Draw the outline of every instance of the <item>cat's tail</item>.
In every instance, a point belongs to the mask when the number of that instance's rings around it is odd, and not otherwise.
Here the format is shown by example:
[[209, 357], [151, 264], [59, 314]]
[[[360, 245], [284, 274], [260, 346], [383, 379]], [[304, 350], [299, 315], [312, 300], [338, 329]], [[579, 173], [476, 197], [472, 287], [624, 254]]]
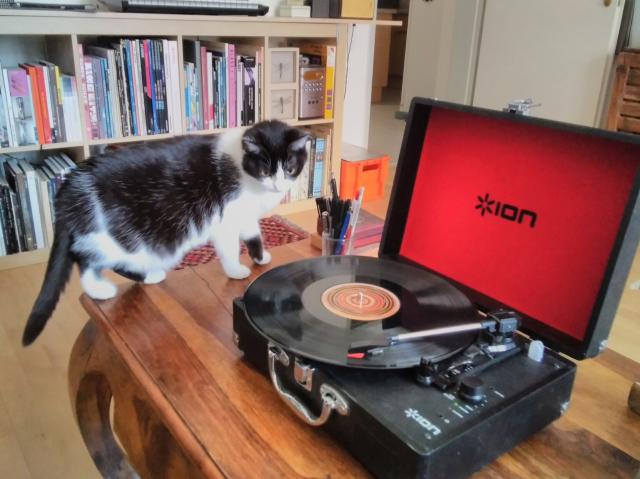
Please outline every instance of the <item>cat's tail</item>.
[[62, 225], [62, 221], [57, 221], [54, 238], [43, 283], [39, 294], [35, 302], [31, 313], [26, 324], [22, 339], [23, 346], [28, 346], [39, 336], [53, 312], [58, 302], [60, 295], [64, 289], [72, 271], [73, 260], [70, 254], [71, 240], [71, 233]]

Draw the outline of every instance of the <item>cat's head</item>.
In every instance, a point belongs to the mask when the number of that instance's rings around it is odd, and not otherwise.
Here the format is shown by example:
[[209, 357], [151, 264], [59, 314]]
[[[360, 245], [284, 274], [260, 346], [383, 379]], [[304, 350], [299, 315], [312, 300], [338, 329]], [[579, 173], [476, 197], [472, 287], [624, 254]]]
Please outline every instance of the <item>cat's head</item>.
[[310, 135], [306, 132], [292, 127], [280, 121], [263, 121], [253, 126], [244, 133], [242, 143], [244, 154], [242, 162], [243, 169], [260, 183], [268, 190], [282, 192], [287, 191], [300, 174], [307, 160], [306, 144]]

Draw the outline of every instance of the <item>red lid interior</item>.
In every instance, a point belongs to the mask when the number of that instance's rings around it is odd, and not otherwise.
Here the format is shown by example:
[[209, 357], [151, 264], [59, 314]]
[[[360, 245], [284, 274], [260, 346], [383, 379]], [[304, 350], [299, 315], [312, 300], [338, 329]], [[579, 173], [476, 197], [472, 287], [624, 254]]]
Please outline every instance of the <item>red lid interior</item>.
[[400, 250], [401, 256], [420, 264], [578, 340], [584, 337], [631, 192], [640, 161], [640, 146], [596, 136], [446, 109], [432, 108]]

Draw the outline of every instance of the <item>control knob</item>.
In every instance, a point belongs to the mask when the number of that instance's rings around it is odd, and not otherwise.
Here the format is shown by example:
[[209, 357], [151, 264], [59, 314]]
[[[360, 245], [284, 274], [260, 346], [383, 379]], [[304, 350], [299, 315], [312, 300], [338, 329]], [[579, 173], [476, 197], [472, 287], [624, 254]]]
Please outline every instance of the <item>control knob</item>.
[[485, 397], [484, 384], [482, 380], [475, 376], [469, 376], [461, 379], [459, 385], [458, 392], [458, 396], [465, 401], [474, 404], [482, 402]]

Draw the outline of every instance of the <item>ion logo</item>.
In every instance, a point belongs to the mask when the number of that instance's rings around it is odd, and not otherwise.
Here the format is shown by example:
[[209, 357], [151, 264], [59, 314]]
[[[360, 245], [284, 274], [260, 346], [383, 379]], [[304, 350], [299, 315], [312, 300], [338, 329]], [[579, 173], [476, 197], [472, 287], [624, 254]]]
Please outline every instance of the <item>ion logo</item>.
[[533, 211], [520, 208], [516, 206], [491, 199], [489, 193], [488, 193], [483, 196], [477, 196], [478, 203], [474, 208], [480, 211], [481, 216], [490, 215], [494, 216], [513, 222], [520, 224], [524, 222], [529, 224], [529, 227], [534, 228], [537, 221], [537, 214]]
[[441, 430], [418, 412], [418, 411], [412, 408], [409, 408], [404, 411], [407, 418], [409, 418], [413, 420], [419, 424], [423, 428], [435, 436], [441, 434]]

